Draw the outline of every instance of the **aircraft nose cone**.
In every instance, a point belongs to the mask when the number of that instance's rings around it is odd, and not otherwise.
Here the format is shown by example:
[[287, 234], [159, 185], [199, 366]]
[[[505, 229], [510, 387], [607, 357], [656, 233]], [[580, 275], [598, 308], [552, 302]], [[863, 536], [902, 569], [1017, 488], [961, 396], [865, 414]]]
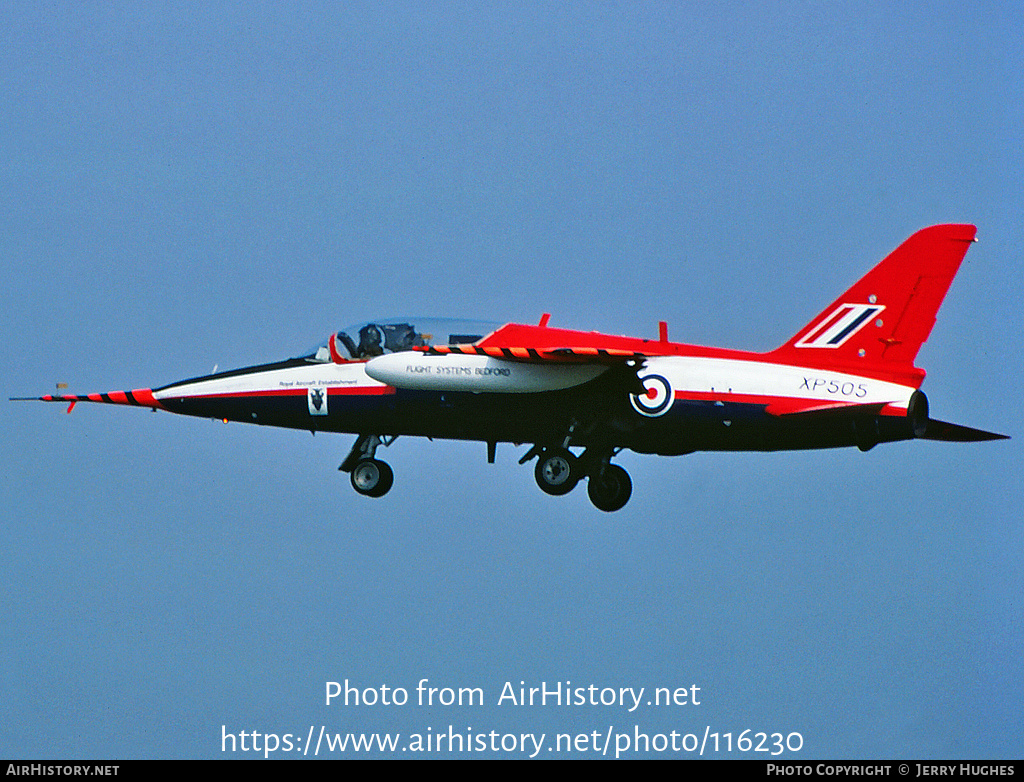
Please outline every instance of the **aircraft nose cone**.
[[46, 395], [38, 398], [42, 401], [53, 402], [91, 402], [113, 404], [118, 404], [156, 408], [165, 407], [156, 398], [150, 388], [125, 391], [115, 391], [102, 393]]

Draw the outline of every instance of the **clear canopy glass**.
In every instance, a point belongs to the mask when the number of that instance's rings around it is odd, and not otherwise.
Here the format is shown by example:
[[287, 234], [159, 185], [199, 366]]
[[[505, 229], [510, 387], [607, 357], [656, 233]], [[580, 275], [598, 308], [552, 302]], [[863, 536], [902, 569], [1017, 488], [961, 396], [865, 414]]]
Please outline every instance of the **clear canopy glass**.
[[298, 356], [312, 362], [320, 362], [362, 360], [389, 353], [405, 351], [424, 346], [474, 343], [498, 328], [501, 324], [496, 322], [435, 318], [396, 318], [369, 321], [346, 327], [330, 335], [314, 348]]

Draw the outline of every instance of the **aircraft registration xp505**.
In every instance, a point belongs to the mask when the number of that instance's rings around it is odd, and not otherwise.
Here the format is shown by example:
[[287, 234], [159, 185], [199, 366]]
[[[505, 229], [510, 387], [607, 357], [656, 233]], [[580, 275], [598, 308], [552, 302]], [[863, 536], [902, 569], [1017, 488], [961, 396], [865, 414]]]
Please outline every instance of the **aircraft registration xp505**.
[[519, 463], [536, 458], [535, 481], [549, 495], [564, 495], [586, 478], [590, 500], [603, 512], [623, 508], [633, 491], [628, 473], [610, 460], [624, 448], [645, 454], [678, 455], [701, 451], [766, 451], [856, 446], [865, 452], [879, 443], [918, 438], [960, 442], [1002, 439], [1006, 436], [932, 419], [921, 385], [926, 373], [913, 362], [931, 330], [938, 309], [977, 231], [973, 225], [936, 225], [914, 234], [780, 347], [765, 354], [669, 342], [664, 321], [655, 340], [552, 328], [547, 313], [534, 325], [415, 319], [378, 320], [339, 330], [303, 355], [277, 362], [198, 377], [157, 388], [84, 395], [54, 394], [37, 399], [74, 404], [86, 401], [138, 406], [188, 415], [306, 430], [356, 434], [357, 439], [339, 469], [350, 473], [352, 486], [360, 494], [379, 498], [393, 486], [393, 471], [376, 453], [402, 435], [486, 442], [488, 461], [493, 462], [498, 441], [531, 445]]

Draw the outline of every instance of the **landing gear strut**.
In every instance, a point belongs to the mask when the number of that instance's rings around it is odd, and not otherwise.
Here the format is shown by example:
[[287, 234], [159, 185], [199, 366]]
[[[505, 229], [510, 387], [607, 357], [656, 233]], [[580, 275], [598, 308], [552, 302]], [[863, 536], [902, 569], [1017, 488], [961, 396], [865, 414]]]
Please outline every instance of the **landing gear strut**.
[[524, 462], [536, 455], [538, 460], [535, 470], [535, 479], [541, 490], [548, 494], [558, 496], [569, 493], [585, 476], [588, 480], [588, 495], [594, 506], [603, 511], [612, 512], [621, 509], [629, 501], [632, 490], [632, 482], [627, 472], [621, 467], [610, 463], [611, 453], [601, 459], [594, 456], [588, 451], [578, 458], [566, 448], [542, 448], [535, 446], [520, 462]]
[[393, 485], [394, 477], [392, 468], [385, 462], [375, 458], [376, 448], [381, 445], [389, 446], [395, 437], [385, 440], [375, 435], [360, 435], [347, 456], [339, 467], [340, 471], [349, 472], [353, 489], [360, 494], [371, 497], [380, 497], [387, 493]]

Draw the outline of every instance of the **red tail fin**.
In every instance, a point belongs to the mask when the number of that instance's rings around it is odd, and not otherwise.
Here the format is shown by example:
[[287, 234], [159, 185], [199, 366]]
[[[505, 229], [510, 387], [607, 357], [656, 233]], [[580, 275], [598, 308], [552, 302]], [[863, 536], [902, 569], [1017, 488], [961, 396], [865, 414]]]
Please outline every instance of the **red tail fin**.
[[772, 355], [809, 364], [854, 363], [858, 362], [889, 363], [910, 366], [934, 325], [936, 313], [976, 233], [975, 225], [933, 225], [914, 234], [811, 321]]

